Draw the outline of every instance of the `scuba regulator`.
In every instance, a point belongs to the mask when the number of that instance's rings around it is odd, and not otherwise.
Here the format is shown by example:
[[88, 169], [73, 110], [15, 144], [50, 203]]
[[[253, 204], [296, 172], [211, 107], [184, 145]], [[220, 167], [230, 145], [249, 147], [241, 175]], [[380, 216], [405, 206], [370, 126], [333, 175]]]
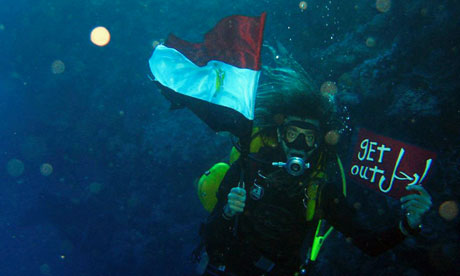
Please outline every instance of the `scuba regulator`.
[[[293, 120], [278, 128], [278, 136], [282, 145], [285, 150], [290, 149], [303, 152], [305, 153], [300, 155], [310, 155], [318, 146], [316, 143], [315, 138], [320, 130], [318, 126], [310, 122]], [[272, 165], [277, 167], [284, 168], [289, 175], [296, 176], [300, 176], [304, 174], [305, 170], [310, 168], [311, 165], [302, 158], [297, 156], [293, 156], [288, 158], [286, 162], [273, 162]]]
[[306, 163], [302, 158], [298, 157], [292, 157], [287, 160], [287, 162], [273, 162], [272, 165], [277, 167], [284, 168], [290, 175], [294, 176], [298, 176], [302, 175], [305, 171], [305, 169], [309, 169], [310, 167], [310, 163]]

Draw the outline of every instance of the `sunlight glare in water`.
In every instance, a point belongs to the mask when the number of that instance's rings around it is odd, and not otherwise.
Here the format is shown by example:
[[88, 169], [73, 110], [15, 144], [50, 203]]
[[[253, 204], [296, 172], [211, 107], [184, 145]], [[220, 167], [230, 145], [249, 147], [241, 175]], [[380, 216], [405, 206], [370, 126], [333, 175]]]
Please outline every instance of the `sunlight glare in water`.
[[370, 48], [374, 47], [376, 45], [376, 41], [375, 38], [371, 37], [368, 37], [366, 40], [366, 46]]
[[299, 7], [301, 10], [302, 11], [306, 10], [308, 6], [307, 2], [306, 1], [302, 1], [300, 2], [299, 3]]
[[338, 142], [340, 138], [340, 135], [337, 130], [330, 130], [325, 136], [325, 140], [327, 144], [332, 145], [336, 145]]
[[376, 2], [376, 6], [377, 10], [383, 13], [388, 12], [390, 10], [391, 6], [391, 0], [377, 0]]
[[439, 215], [444, 219], [448, 221], [450, 221], [454, 219], [458, 216], [459, 211], [458, 206], [456, 202], [452, 200], [450, 200], [442, 203], [439, 208]]
[[17, 159], [12, 159], [8, 161], [7, 166], [7, 173], [14, 177], [17, 177], [23, 174], [24, 170], [24, 166], [23, 162]]
[[332, 95], [332, 96], [336, 94], [337, 92], [337, 87], [335, 83], [336, 82], [329, 81], [325, 81], [321, 86], [320, 90], [322, 94], [327, 96], [328, 95]]
[[65, 64], [60, 60], [56, 60], [52, 63], [51, 70], [53, 74], [60, 74], [64, 72], [65, 70]]
[[93, 29], [90, 36], [92, 43], [93, 43], [98, 46], [102, 47], [107, 45], [110, 41], [111, 36], [109, 31], [104, 27], [102, 26], [100, 26]]
[[40, 172], [43, 176], [47, 176], [51, 175], [52, 171], [53, 173], [53, 168], [51, 164], [47, 163], [45, 163], [40, 166]]

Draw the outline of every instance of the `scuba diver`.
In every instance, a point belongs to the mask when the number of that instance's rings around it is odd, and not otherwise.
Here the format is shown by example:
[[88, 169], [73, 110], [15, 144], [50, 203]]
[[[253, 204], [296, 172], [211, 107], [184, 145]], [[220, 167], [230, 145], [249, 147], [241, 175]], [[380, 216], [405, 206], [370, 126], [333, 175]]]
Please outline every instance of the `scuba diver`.
[[[251, 275], [307, 275], [311, 270], [322, 243], [333, 228], [351, 238], [353, 244], [371, 256], [375, 256], [401, 243], [406, 236], [419, 234], [421, 227], [422, 216], [431, 208], [431, 197], [422, 186], [407, 186], [416, 193], [400, 198], [404, 215], [398, 224], [377, 232], [361, 227], [355, 215], [355, 209], [347, 204], [345, 178], [342, 165], [335, 148], [336, 141], [325, 139], [327, 133], [337, 134], [338, 125], [334, 115], [334, 101], [306, 85], [298, 85], [300, 78], [296, 75], [278, 82], [278, 86], [262, 86], [257, 98], [256, 115], [257, 127], [253, 131], [250, 155], [246, 163], [242, 162], [238, 150], [224, 173], [216, 194], [217, 199], [208, 209], [211, 213], [201, 228], [204, 249], [201, 254], [202, 275]], [[326, 222], [333, 226], [324, 232]], [[243, 178], [240, 172], [245, 167]]]

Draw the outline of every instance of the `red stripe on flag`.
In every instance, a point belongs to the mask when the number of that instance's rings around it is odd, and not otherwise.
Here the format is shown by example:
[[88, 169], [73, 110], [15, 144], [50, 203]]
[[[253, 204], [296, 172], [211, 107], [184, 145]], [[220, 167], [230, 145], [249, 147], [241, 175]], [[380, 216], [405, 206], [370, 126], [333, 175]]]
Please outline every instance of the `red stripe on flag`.
[[261, 66], [260, 53], [263, 40], [263, 33], [266, 16], [265, 11], [260, 17], [252, 17], [235, 15], [227, 17], [218, 22], [216, 26], [205, 35], [204, 43], [192, 43], [181, 39], [172, 34], [169, 35], [165, 45], [179, 51], [198, 66], [204, 66], [211, 60], [218, 60], [237, 67], [255, 70], [260, 70]]

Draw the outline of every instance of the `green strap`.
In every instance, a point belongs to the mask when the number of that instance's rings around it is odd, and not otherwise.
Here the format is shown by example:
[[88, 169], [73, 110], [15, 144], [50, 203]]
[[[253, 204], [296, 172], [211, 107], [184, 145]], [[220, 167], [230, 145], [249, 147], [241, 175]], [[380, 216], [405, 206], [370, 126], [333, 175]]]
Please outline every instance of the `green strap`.
[[346, 198], [347, 195], [346, 190], [346, 179], [344, 169], [341, 161], [338, 155], [337, 156], [337, 160], [341, 175], [342, 181], [343, 194]]
[[315, 236], [311, 250], [310, 259], [312, 261], [316, 261], [317, 257], [325, 239], [329, 236], [333, 229], [332, 225], [322, 237], [319, 233], [323, 222], [323, 220], [321, 219], [318, 224], [316, 231]]
[[[312, 261], [316, 261], [317, 257], [322, 246], [326, 238], [327, 238], [334, 228], [331, 225], [324, 235], [320, 235], [321, 225], [322, 227], [323, 221], [324, 220], [320, 219], [318, 224], [313, 242], [313, 244], [311, 248], [310, 260]], [[345, 173], [342, 162], [341, 161], [338, 155], [337, 156], [337, 162], [340, 170], [342, 181], [342, 191], [344, 196], [346, 197], [347, 193], [346, 192], [346, 180]]]

